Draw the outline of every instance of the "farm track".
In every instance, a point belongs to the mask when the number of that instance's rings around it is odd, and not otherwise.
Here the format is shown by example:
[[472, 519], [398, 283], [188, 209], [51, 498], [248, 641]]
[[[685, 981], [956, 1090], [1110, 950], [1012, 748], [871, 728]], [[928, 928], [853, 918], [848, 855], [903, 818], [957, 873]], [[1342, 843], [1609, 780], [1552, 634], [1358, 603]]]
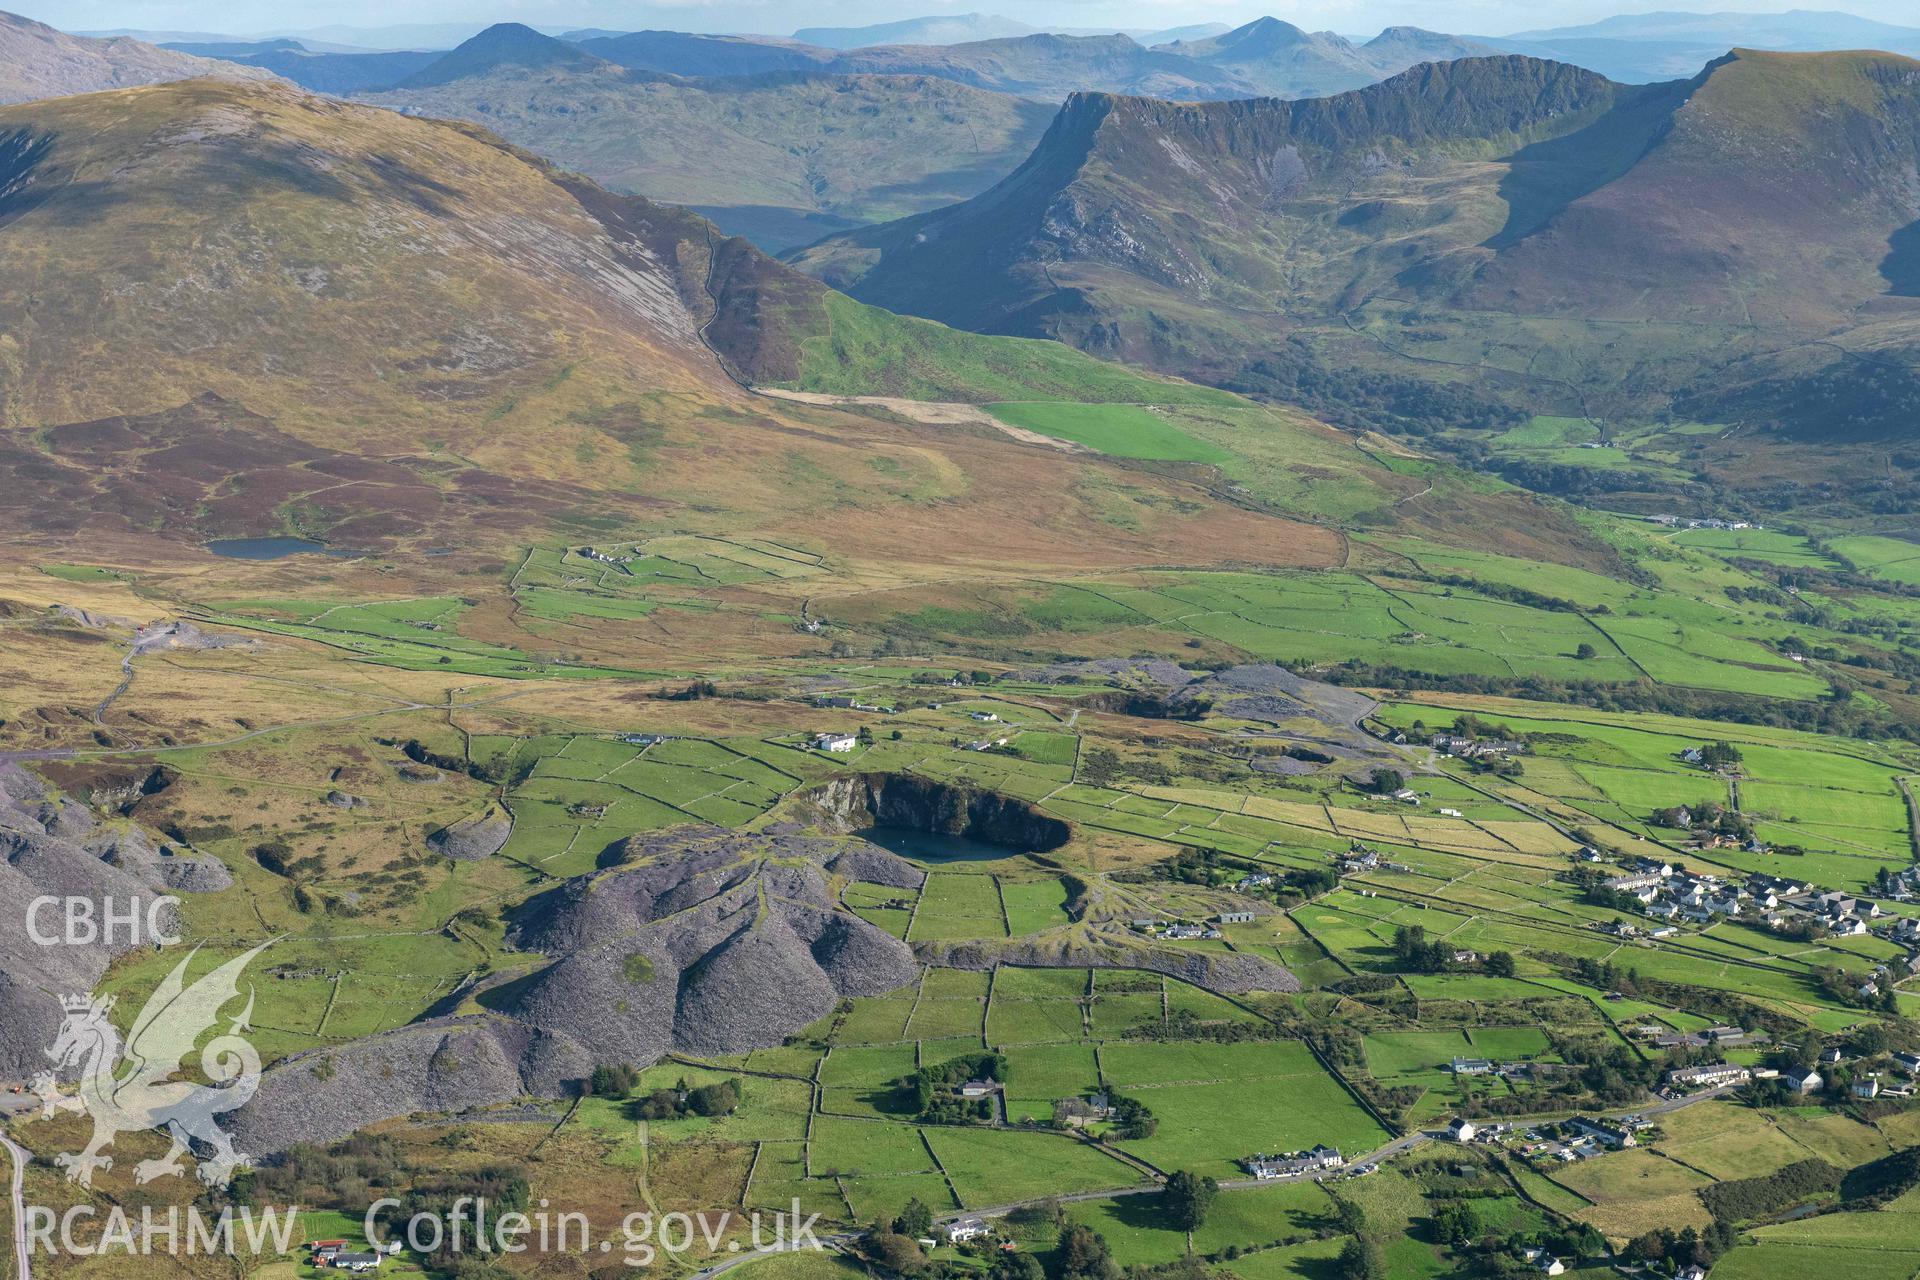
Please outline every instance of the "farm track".
[[31, 1254], [28, 1243], [26, 1206], [24, 1195], [24, 1171], [31, 1158], [29, 1153], [5, 1135], [0, 1135], [0, 1142], [8, 1151], [12, 1165], [10, 1189], [14, 1266], [13, 1273], [17, 1280], [31, 1280]]

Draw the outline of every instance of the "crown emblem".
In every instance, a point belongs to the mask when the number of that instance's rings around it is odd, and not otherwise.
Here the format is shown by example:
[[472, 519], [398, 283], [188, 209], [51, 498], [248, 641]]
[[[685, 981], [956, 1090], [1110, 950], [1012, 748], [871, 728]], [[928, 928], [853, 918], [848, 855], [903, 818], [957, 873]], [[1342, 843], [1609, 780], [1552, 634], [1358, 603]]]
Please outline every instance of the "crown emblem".
[[88, 995], [80, 994], [71, 994], [61, 997], [61, 1003], [64, 1011], [70, 1013], [84, 1013], [95, 1009], [104, 1014], [112, 1008], [115, 1000], [114, 996], [107, 996], [96, 1001]]

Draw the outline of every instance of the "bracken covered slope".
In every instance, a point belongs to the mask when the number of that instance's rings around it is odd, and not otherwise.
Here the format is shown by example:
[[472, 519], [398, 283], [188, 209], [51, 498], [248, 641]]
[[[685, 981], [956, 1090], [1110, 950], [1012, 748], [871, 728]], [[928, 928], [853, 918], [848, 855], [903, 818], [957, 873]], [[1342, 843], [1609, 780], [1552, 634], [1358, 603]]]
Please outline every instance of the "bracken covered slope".
[[[387, 549], [396, 540], [501, 556], [537, 538], [586, 536], [587, 529], [757, 531], [818, 541], [823, 492], [838, 506], [831, 549], [846, 558], [1083, 564], [1189, 562], [1212, 546], [1235, 545], [1251, 561], [1285, 564], [1336, 562], [1338, 534], [1222, 497], [1210, 472], [1139, 474], [1107, 459], [1034, 447], [994, 430], [961, 432], [755, 396], [742, 383], [793, 379], [803, 336], [778, 313], [789, 299], [816, 329], [832, 294], [686, 211], [608, 192], [469, 126], [413, 118], [278, 87], [195, 81], [0, 108], [0, 525], [44, 540], [115, 536], [126, 545], [300, 529], [358, 549]], [[1353, 453], [1386, 508], [1407, 480]], [[999, 341], [940, 331], [943, 346], [974, 364]], [[1113, 369], [1050, 345], [1050, 361], [1110, 379]], [[878, 381], [903, 347], [867, 363]], [[1017, 380], [1000, 397], [1033, 398]], [[1115, 500], [1134, 515], [1112, 528]]]

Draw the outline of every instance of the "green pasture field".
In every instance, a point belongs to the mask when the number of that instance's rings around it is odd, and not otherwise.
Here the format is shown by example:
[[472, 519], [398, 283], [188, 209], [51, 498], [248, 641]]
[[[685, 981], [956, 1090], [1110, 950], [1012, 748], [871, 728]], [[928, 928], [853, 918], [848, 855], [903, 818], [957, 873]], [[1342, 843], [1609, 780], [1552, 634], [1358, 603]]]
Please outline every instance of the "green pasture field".
[[954, 939], [1008, 936], [997, 880], [990, 875], [951, 871], [937, 871], [928, 876], [914, 920], [911, 940]]
[[1067, 924], [1069, 920], [1066, 910], [1067, 892], [1064, 884], [1058, 880], [1031, 882], [1012, 882], [1003, 879], [1000, 884], [1012, 937], [1021, 937]]
[[1013, 1000], [997, 992], [987, 1017], [986, 1034], [988, 1041], [997, 1045], [1012, 1045], [1081, 1040], [1087, 1036], [1081, 1005], [1067, 999], [1029, 1000]]
[[976, 1208], [1047, 1196], [1130, 1186], [1142, 1180], [1138, 1170], [1074, 1139], [1049, 1133], [996, 1131], [959, 1128], [929, 1128], [923, 1131], [964, 1207]]
[[1907, 585], [1920, 585], [1920, 544], [1900, 539], [1869, 535], [1856, 535], [1831, 539], [1831, 547], [1866, 574]]
[[1814, 1246], [1785, 1242], [1769, 1241], [1735, 1248], [1714, 1265], [1710, 1280], [1829, 1280], [1837, 1267], [1862, 1280], [1910, 1280], [1920, 1272], [1920, 1250], [1899, 1250], [1885, 1247], [1839, 1249], [1829, 1246]]
[[1182, 432], [1152, 410], [1136, 405], [1115, 404], [1093, 405], [1052, 402], [1000, 402], [986, 405], [988, 412], [1010, 425], [1077, 443], [1117, 456], [1165, 461], [1224, 462], [1232, 455]]

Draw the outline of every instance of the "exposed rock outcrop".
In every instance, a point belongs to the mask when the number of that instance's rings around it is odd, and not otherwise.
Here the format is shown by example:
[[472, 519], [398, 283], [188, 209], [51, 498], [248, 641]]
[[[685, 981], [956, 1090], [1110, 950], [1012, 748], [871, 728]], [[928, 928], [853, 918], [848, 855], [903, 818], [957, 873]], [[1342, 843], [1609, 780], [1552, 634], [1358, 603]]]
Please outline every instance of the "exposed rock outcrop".
[[512, 834], [512, 819], [502, 811], [491, 809], [455, 822], [431, 834], [426, 842], [435, 853], [460, 861], [478, 861], [494, 856], [505, 846]]
[[821, 829], [851, 833], [880, 826], [961, 837], [1018, 852], [1043, 852], [1063, 846], [1073, 834], [1070, 825], [1013, 796], [904, 773], [869, 773], [834, 779], [798, 798], [799, 810]]
[[85, 847], [104, 861], [129, 872], [155, 891], [200, 893], [224, 890], [233, 884], [232, 874], [223, 862], [211, 856], [190, 856], [159, 847], [143, 829], [129, 825], [102, 830]]

